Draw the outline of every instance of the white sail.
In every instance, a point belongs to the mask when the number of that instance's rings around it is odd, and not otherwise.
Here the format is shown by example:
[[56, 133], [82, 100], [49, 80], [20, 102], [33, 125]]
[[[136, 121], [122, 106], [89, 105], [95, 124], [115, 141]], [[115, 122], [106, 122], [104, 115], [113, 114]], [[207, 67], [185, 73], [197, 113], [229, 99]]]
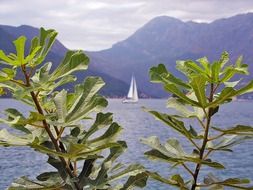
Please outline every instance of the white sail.
[[130, 99], [133, 98], [133, 91], [134, 87], [133, 89], [134, 85], [134, 78], [132, 75], [130, 86], [127, 97], [128, 98]]
[[129, 90], [127, 95], [127, 99], [123, 100], [123, 103], [134, 103], [138, 101], [138, 94], [137, 87], [136, 83], [135, 78], [136, 77], [132, 76]]
[[138, 94], [136, 82], [134, 76], [133, 77], [133, 91], [132, 95], [133, 95], [132, 99], [136, 101], [138, 101]]

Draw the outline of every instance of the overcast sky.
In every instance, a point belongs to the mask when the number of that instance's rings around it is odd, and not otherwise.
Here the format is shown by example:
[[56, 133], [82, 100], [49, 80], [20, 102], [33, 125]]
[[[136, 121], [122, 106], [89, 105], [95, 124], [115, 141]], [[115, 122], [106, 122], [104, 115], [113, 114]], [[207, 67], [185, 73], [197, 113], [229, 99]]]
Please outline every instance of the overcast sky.
[[39, 27], [43, 26], [49, 28], [55, 28], [59, 33], [58, 38], [66, 47], [74, 49], [95, 50], [99, 50], [111, 47], [111, 45], [128, 37], [135, 31], [146, 23], [151, 19], [157, 16], [166, 15], [178, 18], [184, 21], [192, 20], [198, 22], [210, 22], [216, 19], [227, 17], [242, 13], [253, 12], [253, 0], [0, 0], [0, 24], [19, 26], [23, 24]]

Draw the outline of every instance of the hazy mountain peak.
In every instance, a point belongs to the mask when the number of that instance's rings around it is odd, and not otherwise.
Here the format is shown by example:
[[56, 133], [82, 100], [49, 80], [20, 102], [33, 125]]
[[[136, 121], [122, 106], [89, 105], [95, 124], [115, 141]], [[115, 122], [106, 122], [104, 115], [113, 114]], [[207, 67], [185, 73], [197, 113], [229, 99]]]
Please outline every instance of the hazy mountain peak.
[[166, 16], [160, 16], [153, 19], [146, 24], [125, 40], [116, 44], [112, 48], [102, 52], [94, 52], [91, 59], [98, 58], [103, 61], [96, 60], [94, 64], [90, 64], [97, 68], [95, 69], [103, 68], [103, 71], [127, 82], [130, 78], [132, 72], [134, 72], [140, 89], [150, 95], [157, 96], [165, 95], [163, 91], [156, 86], [158, 85], [152, 85], [149, 81], [148, 71], [151, 66], [161, 63], [164, 63], [170, 71], [178, 75], [175, 69], [175, 64], [176, 60], [191, 59], [195, 60], [206, 55], [211, 60], [218, 59], [221, 53], [226, 50], [230, 53], [232, 63], [239, 55], [244, 55], [245, 63], [248, 63], [251, 71], [253, 71], [253, 63], [253, 59], [252, 55], [253, 49], [253, 13], [247, 13], [223, 19], [220, 19], [210, 23], [184, 22], [178, 19]]
[[178, 25], [182, 25], [186, 24], [182, 21], [178, 19], [172, 17], [166, 16], [160, 16], [156, 17], [151, 20], [137, 31], [136, 33], [138, 33], [140, 31], [146, 30], [145, 31], [151, 30], [155, 31], [153, 30], [160, 30], [164, 28], [173, 27]]
[[184, 22], [179, 19], [169, 16], [158, 16], [150, 20], [147, 24], [147, 25], [153, 23], [164, 23], [162, 24], [171, 23], [180, 23]]

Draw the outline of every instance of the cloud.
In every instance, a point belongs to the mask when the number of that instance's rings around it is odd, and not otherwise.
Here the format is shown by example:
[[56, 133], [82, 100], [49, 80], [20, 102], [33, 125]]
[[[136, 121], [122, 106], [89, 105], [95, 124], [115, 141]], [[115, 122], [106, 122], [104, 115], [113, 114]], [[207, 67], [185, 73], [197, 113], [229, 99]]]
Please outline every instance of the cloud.
[[60, 0], [34, 0], [0, 0], [0, 24], [13, 25], [17, 26], [24, 24], [31, 25], [37, 27], [43, 26], [49, 28], [55, 28], [59, 33], [59, 39], [69, 48], [75, 49], [96, 50], [108, 48], [113, 44], [126, 38], [143, 25], [156, 16], [166, 15], [178, 18], [184, 21], [194, 20], [200, 22], [210, 22], [216, 19], [232, 16], [236, 14], [249, 12], [253, 11], [253, 0], [191, 0], [123, 0], [68, 0], [64, 1]]

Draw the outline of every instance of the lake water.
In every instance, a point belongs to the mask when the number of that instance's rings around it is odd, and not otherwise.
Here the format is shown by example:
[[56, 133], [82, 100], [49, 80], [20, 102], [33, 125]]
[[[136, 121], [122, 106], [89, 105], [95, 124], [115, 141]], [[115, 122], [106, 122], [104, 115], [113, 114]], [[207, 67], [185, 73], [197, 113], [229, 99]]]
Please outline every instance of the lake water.
[[[168, 112], [168, 110], [165, 106], [166, 104], [166, 100], [142, 100], [137, 104], [122, 104], [120, 100], [113, 100], [109, 100], [109, 105], [106, 111], [114, 112], [114, 118], [124, 129], [124, 130], [120, 138], [127, 141], [128, 149], [120, 159], [122, 161], [127, 164], [135, 162], [141, 163], [147, 167], [150, 170], [156, 171], [166, 177], [173, 173], [179, 173], [184, 176], [188, 175], [180, 168], [171, 170], [168, 164], [163, 164], [150, 161], [143, 156], [143, 153], [150, 149], [139, 142], [140, 137], [159, 136], [163, 142], [172, 137], [177, 138], [182, 140], [182, 137], [179, 136], [168, 127], [163, 125], [161, 122], [154, 120], [152, 116], [147, 113], [142, 111], [141, 107], [143, 106], [164, 112]], [[5, 189], [11, 182], [14, 179], [21, 176], [34, 176], [42, 172], [50, 170], [51, 168], [46, 162], [46, 157], [39, 153], [23, 147], [13, 148], [0, 148], [0, 190]], [[201, 177], [212, 171], [215, 172], [215, 175], [223, 178], [234, 177], [249, 178], [253, 180], [253, 141], [249, 141], [241, 145], [236, 146], [233, 153], [217, 153], [212, 156], [213, 160], [219, 161], [223, 163], [227, 169], [225, 170], [212, 170], [206, 167], [201, 173]], [[235, 102], [222, 106], [213, 123], [215, 125], [225, 127], [233, 126], [237, 124], [253, 125], [253, 101], [244, 101], [242, 102]], [[8, 107], [18, 107], [22, 112], [26, 112], [27, 108], [15, 101], [7, 99], [0, 99], [0, 110], [2, 111]], [[157, 182], [149, 181], [146, 190], [161, 190], [174, 189], [171, 187], [165, 186]], [[189, 150], [189, 145], [186, 140], [183, 145], [186, 150]]]

